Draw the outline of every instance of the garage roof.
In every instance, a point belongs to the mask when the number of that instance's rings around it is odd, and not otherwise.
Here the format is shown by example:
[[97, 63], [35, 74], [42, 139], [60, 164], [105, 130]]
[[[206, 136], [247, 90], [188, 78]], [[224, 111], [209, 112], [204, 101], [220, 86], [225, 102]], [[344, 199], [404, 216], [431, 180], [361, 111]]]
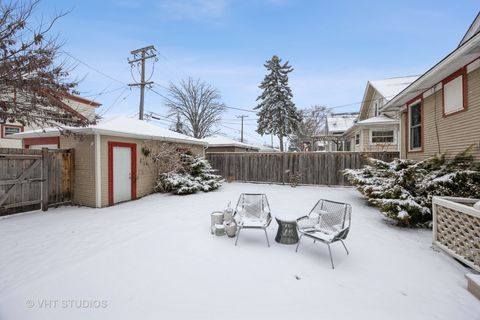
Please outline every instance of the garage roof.
[[46, 137], [57, 136], [61, 135], [61, 130], [67, 130], [73, 133], [86, 134], [96, 134], [150, 140], [156, 140], [181, 143], [204, 145], [207, 146], [207, 142], [182, 134], [154, 125], [145, 121], [123, 116], [117, 116], [115, 117], [102, 119], [97, 122], [97, 124], [84, 127], [48, 128], [22, 132], [21, 133], [9, 135], [9, 137], [18, 139], [25, 138]]

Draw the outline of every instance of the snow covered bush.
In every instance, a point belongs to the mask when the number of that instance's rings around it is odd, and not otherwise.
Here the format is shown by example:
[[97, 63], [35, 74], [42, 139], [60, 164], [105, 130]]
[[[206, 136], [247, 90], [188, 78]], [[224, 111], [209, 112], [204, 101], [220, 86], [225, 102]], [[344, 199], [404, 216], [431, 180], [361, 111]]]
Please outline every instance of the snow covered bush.
[[179, 169], [164, 173], [159, 174], [157, 181], [156, 189], [177, 194], [190, 194], [199, 191], [208, 192], [219, 188], [223, 181], [222, 176], [215, 174], [215, 171], [206, 159], [186, 153], [180, 155], [181, 165]]
[[400, 226], [409, 226], [426, 227], [430, 226], [432, 218], [432, 196], [478, 197], [480, 193], [480, 164], [476, 162], [468, 149], [449, 160], [444, 154], [437, 155], [422, 161], [404, 160], [397, 159], [389, 163], [374, 159], [368, 159], [369, 164], [362, 169], [348, 169], [343, 172], [350, 182], [363, 194], [368, 198], [368, 202], [377, 207], [388, 217], [396, 221]]

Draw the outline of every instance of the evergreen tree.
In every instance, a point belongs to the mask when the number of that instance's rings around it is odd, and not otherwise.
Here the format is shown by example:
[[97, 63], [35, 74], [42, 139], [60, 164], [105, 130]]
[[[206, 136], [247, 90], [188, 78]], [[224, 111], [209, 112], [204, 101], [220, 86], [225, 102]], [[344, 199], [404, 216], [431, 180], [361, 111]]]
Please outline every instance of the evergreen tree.
[[258, 112], [257, 128], [257, 132], [262, 135], [267, 134], [274, 134], [279, 138], [280, 144], [280, 150], [284, 151], [283, 139], [297, 130], [298, 125], [302, 119], [302, 115], [296, 108], [291, 99], [293, 95], [288, 83], [288, 74], [294, 70], [286, 61], [283, 65], [280, 58], [275, 55], [263, 65], [267, 68], [268, 73], [258, 88], [263, 90], [262, 94], [256, 99], [261, 101], [255, 108]]

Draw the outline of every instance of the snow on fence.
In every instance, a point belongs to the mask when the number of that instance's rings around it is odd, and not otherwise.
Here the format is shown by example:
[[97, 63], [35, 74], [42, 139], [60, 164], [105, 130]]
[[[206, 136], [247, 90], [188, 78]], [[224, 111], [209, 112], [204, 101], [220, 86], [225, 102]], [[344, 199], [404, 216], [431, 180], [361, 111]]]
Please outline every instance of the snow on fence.
[[446, 252], [461, 261], [480, 273], [480, 210], [475, 209], [472, 205], [479, 200], [475, 199], [447, 197], [433, 197], [433, 243]]
[[366, 158], [371, 157], [389, 162], [400, 155], [398, 152], [373, 152], [369, 153], [349, 152], [288, 152], [284, 153], [228, 152], [214, 153], [206, 153], [206, 157], [210, 162], [214, 169], [218, 170], [219, 174], [229, 181], [258, 182], [269, 183], [288, 183], [293, 180], [299, 184], [332, 185], [350, 185], [342, 172], [345, 169], [356, 169], [361, 168], [367, 163]]
[[46, 149], [40, 150], [5, 148], [0, 148], [0, 216], [21, 212], [35, 210], [41, 208], [46, 211], [49, 206], [58, 205], [70, 202], [72, 197], [73, 189], [73, 150], [50, 150]]

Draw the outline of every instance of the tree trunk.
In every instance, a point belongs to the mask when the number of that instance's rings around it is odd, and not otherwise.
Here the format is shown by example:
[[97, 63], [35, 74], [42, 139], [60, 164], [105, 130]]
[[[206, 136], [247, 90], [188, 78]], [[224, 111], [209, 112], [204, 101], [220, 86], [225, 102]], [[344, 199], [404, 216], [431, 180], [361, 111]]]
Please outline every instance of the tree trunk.
[[280, 151], [283, 152], [284, 150], [283, 140], [283, 136], [281, 135], [278, 136], [280, 143]]

